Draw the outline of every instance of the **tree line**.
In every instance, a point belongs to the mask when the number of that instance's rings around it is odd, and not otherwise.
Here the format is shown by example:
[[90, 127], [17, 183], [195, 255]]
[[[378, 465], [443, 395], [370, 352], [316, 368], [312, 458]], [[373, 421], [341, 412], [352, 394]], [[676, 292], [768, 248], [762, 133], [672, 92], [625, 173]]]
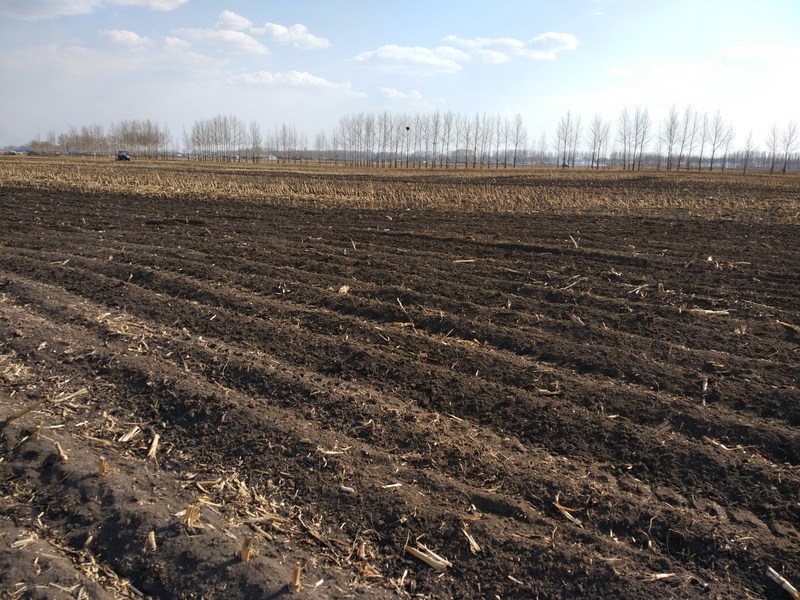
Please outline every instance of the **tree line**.
[[106, 156], [114, 153], [120, 149], [126, 149], [138, 156], [153, 158], [167, 156], [172, 150], [172, 137], [166, 124], [162, 125], [149, 120], [124, 120], [112, 123], [108, 129], [99, 124], [77, 127], [71, 126], [66, 133], [57, 134], [53, 131], [49, 132], [44, 140], [38, 139], [28, 142], [27, 147], [31, 152], [39, 154], [55, 154], [53, 153], [90, 156]]
[[246, 123], [239, 116], [222, 114], [196, 121], [178, 137], [172, 136], [167, 126], [148, 120], [125, 120], [112, 123], [108, 129], [100, 125], [72, 127], [65, 133], [49, 132], [45, 140], [32, 140], [27, 147], [32, 152], [104, 156], [125, 148], [134, 155], [151, 158], [180, 156], [191, 160], [314, 161], [370, 167], [413, 168], [512, 168], [522, 165], [584, 166], [595, 169], [612, 167], [636, 171], [643, 167], [672, 170], [768, 169], [773, 172], [800, 168], [800, 133], [794, 119], [781, 128], [776, 122], [770, 129], [761, 149], [750, 133], [737, 148], [733, 124], [726, 121], [719, 110], [712, 115], [687, 106], [680, 110], [674, 104], [662, 120], [654, 123], [646, 107], [624, 108], [614, 121], [595, 113], [587, 123], [569, 110], [562, 116], [551, 136], [544, 133], [532, 140], [519, 113], [512, 116], [483, 113], [467, 114], [444, 110], [427, 113], [361, 112], [343, 115], [331, 131], [320, 130], [312, 141], [292, 124], [283, 123], [265, 131], [256, 120]]

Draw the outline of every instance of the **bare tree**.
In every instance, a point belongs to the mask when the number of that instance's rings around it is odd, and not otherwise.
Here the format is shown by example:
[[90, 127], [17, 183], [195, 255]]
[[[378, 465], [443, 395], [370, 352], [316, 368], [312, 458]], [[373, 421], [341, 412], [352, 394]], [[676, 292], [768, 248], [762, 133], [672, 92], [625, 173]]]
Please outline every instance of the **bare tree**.
[[704, 151], [705, 147], [709, 140], [710, 132], [708, 114], [704, 113], [700, 122], [700, 148], [697, 169], [701, 170]]
[[461, 137], [459, 141], [463, 140], [464, 148], [464, 167], [467, 168], [469, 164], [469, 151], [472, 132], [472, 121], [467, 115], [459, 118], [460, 124], [460, 129]]
[[753, 133], [751, 129], [746, 139], [744, 148], [742, 154], [743, 174], [746, 174], [750, 161], [754, 151], [754, 146]]
[[569, 156], [574, 129], [574, 123], [572, 119], [571, 112], [568, 110], [566, 115], [561, 118], [558, 124], [554, 141], [554, 146], [557, 158], [560, 162], [559, 165], [562, 169], [568, 166]]
[[569, 147], [570, 145], [570, 165], [574, 168], [578, 146], [580, 142], [582, 126], [581, 125], [581, 116], [578, 115], [571, 133]]
[[522, 150], [525, 146], [527, 141], [527, 132], [524, 126], [522, 115], [517, 113], [514, 118], [514, 122], [511, 137], [511, 142], [513, 147], [512, 166], [516, 167]]
[[601, 163], [601, 157], [603, 154], [603, 148], [607, 141], [610, 130], [610, 123], [605, 121], [598, 112], [593, 115], [589, 128], [589, 144], [591, 148], [591, 155], [590, 164], [591, 168], [599, 168]]
[[721, 171], [722, 169], [723, 173], [726, 168], [731, 145], [735, 137], [735, 132], [731, 123], [726, 128], [725, 132], [722, 146], [723, 150], [723, 158]]
[[294, 153], [296, 142], [296, 132], [294, 126], [282, 123], [277, 135], [278, 143], [279, 157], [282, 156], [285, 162], [289, 162], [290, 156]]
[[798, 145], [798, 127], [796, 121], [792, 120], [781, 135], [781, 146], [783, 153], [783, 159], [782, 173], [785, 174], [786, 172], [790, 154], [795, 151]]
[[318, 163], [321, 162], [324, 156], [327, 149], [327, 136], [324, 130], [320, 130], [315, 136], [314, 147]]
[[440, 147], [439, 147], [442, 118], [438, 110], [429, 118], [429, 136], [432, 148], [431, 149], [431, 168], [435, 168], [439, 159]]
[[377, 118], [377, 122], [378, 148], [380, 164], [385, 167], [389, 149], [391, 145], [390, 141], [391, 139], [393, 119], [388, 111], [384, 110]]
[[627, 169], [628, 160], [632, 153], [632, 122], [629, 110], [626, 106], [619, 115], [618, 122], [618, 127], [617, 134], [618, 140], [621, 144], [621, 154], [623, 170]]
[[714, 159], [717, 152], [723, 145], [725, 142], [727, 131], [727, 127], [722, 118], [719, 110], [717, 110], [709, 126], [709, 142], [711, 147], [711, 151], [709, 161], [709, 171], [713, 170]]
[[444, 148], [444, 164], [445, 168], [449, 168], [450, 156], [450, 148], [454, 134], [454, 125], [456, 121], [454, 113], [451, 111], [447, 111], [444, 115], [442, 125], [442, 145]]
[[690, 159], [696, 133], [697, 115], [690, 105], [685, 107], [679, 133], [680, 143], [676, 170], [680, 170], [684, 155], [686, 158], [686, 168], [689, 169]]
[[493, 130], [494, 154], [495, 168], [499, 168], [501, 157], [500, 149], [503, 142], [504, 130], [504, 126], [501, 118], [498, 114], [494, 119], [492, 130]]
[[411, 128], [411, 134], [413, 139], [414, 157], [414, 162], [418, 168], [421, 168], [424, 158], [422, 154], [423, 141], [427, 136], [426, 130], [427, 126], [427, 118], [417, 113], [414, 118]]
[[363, 142], [362, 153], [364, 156], [364, 161], [366, 165], [370, 166], [373, 164], [375, 156], [375, 146], [377, 137], [377, 133], [375, 116], [371, 114], [364, 115], [362, 122], [363, 130]]
[[491, 128], [488, 123], [486, 113], [484, 113], [482, 117], [476, 112], [474, 120], [473, 133], [473, 150], [472, 167], [475, 169], [479, 161], [482, 166], [487, 159], [487, 144], [490, 144]]
[[260, 125], [256, 120], [252, 120], [249, 129], [249, 138], [251, 154], [251, 161], [256, 163], [260, 155], [263, 142], [263, 138]]
[[503, 167], [507, 169], [508, 165], [510, 152], [509, 151], [509, 144], [511, 140], [512, 136], [512, 121], [506, 117], [503, 121], [502, 129], [503, 141]]
[[[539, 138], [538, 143], [538, 147], [536, 153], [536, 160], [541, 164], [549, 164], [547, 136], [543, 131]], [[558, 154], [556, 154], [556, 162], [558, 159]]]
[[634, 154], [632, 157], [631, 169], [633, 169], [633, 161], [636, 161], [637, 171], [641, 169], [642, 158], [645, 149], [649, 143], [651, 134], [650, 133], [651, 122], [648, 109], [637, 106], [634, 117]]
[[670, 109], [668, 114], [664, 120], [661, 130], [661, 138], [667, 149], [667, 171], [672, 170], [673, 166], [673, 159], [675, 147], [679, 132], [680, 124], [680, 120], [676, 106], [673, 104]]
[[773, 123], [767, 135], [766, 142], [767, 151], [770, 158], [770, 174], [774, 173], [775, 166], [776, 162], [780, 136], [777, 123]]

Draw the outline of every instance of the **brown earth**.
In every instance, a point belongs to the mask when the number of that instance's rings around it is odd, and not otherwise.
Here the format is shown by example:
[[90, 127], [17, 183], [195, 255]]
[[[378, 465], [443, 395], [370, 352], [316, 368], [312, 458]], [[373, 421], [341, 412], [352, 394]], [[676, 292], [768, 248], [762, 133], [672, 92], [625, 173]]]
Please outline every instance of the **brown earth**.
[[[412, 210], [377, 211], [288, 207], [216, 200], [197, 202], [6, 188], [0, 190], [0, 419], [0, 593], [11, 598], [134, 597], [278, 598], [288, 594], [295, 563], [301, 562], [302, 597], [621, 598], [786, 598], [788, 594], [765, 574], [768, 567], [800, 582], [800, 328], [800, 226], [651, 215], [478, 214]], [[406, 550], [425, 546], [451, 563], [442, 573]], [[256, 553], [248, 563], [237, 556], [247, 539]], [[181, 511], [199, 507], [196, 523]], [[110, 470], [100, 475], [101, 456]]]

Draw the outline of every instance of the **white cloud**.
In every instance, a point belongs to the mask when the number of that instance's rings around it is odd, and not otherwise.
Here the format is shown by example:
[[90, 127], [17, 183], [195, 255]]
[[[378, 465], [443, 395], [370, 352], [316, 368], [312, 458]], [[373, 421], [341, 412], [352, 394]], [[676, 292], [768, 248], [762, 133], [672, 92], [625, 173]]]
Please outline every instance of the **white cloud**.
[[403, 100], [415, 102], [419, 102], [423, 100], [423, 96], [418, 90], [413, 90], [410, 92], [403, 92], [390, 87], [381, 87], [381, 94], [391, 99]]
[[557, 58], [557, 53], [562, 51], [573, 50], [578, 46], [578, 39], [572, 34], [553, 32], [547, 32], [536, 36], [527, 42], [518, 39], [505, 37], [495, 38], [480, 37], [474, 38], [461, 38], [454, 35], [446, 36], [443, 41], [455, 44], [466, 49], [486, 62], [497, 64], [509, 61], [514, 56], [534, 60], [553, 60]]
[[517, 39], [504, 37], [500, 38], [494, 38], [480, 37], [468, 39], [459, 37], [454, 35], [448, 35], [442, 40], [444, 41], [457, 44], [472, 49], [495, 49], [510, 52], [518, 52], [524, 49], [525, 43]]
[[44, 19], [50, 19], [62, 16], [72, 16], [93, 13], [96, 9], [108, 6], [133, 6], [162, 11], [169, 11], [174, 10], [185, 4], [189, 0], [49, 0], [0, 0], [0, 16], [8, 17], [32, 21]]
[[271, 23], [266, 23], [263, 27], [250, 29], [254, 33], [264, 34], [278, 43], [283, 44], [291, 44], [294, 48], [301, 49], [317, 49], [326, 48], [330, 46], [329, 40], [315, 35], [310, 32], [305, 25], [297, 24], [287, 27], [279, 24]]
[[471, 59], [468, 54], [458, 49], [446, 46], [441, 46], [433, 49], [419, 46], [384, 45], [375, 50], [360, 53], [355, 57], [356, 61], [364, 63], [372, 63], [384, 68], [423, 75], [450, 74], [463, 70], [461, 63]]
[[215, 25], [219, 29], [223, 29], [239, 31], [251, 28], [253, 24], [246, 18], [232, 11], [225, 10], [221, 12]]
[[189, 42], [183, 39], [172, 36], [167, 36], [164, 41], [164, 45], [168, 48], [177, 49], [188, 49], [191, 45]]
[[125, 6], [137, 6], [159, 11], [172, 11], [186, 4], [190, 0], [109, 0], [109, 4]]
[[274, 72], [262, 70], [237, 76], [235, 80], [248, 84], [277, 85], [313, 87], [348, 90], [350, 89], [350, 83], [336, 83], [307, 72], [292, 71], [284, 72]]
[[106, 30], [100, 33], [105, 38], [114, 43], [134, 47], [150, 46], [154, 41], [149, 38], [141, 36], [133, 31], [125, 30]]
[[66, 2], [59, 0], [26, 0], [22, 1], [8, 0], [1, 0], [0, 5], [0, 16], [34, 21], [34, 20], [54, 18], [60, 16], [70, 16], [90, 13], [103, 3], [103, 0], [77, 0], [70, 2]]
[[556, 60], [558, 52], [567, 51], [576, 49], [579, 43], [577, 38], [572, 34], [556, 32], [548, 32], [538, 35], [531, 39], [528, 43], [530, 50], [529, 58], [551, 60]]
[[237, 54], [268, 54], [269, 52], [267, 48], [250, 35], [240, 31], [226, 30], [218, 30], [202, 28], [193, 28], [191, 29], [179, 29], [175, 31], [176, 35], [189, 40], [193, 42], [210, 46], [222, 52]]
[[511, 57], [506, 53], [498, 50], [480, 49], [475, 49], [474, 52], [477, 57], [481, 58], [484, 62], [492, 64], [500, 64], [511, 61]]

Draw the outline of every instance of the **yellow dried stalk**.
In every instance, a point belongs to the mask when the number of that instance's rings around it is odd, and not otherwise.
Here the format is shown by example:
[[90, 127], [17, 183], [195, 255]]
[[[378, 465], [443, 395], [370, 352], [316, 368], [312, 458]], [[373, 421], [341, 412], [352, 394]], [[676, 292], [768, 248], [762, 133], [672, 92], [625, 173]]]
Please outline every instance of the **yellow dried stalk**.
[[[674, 195], [657, 190], [632, 192], [629, 183], [635, 176], [612, 169], [592, 172], [577, 168], [567, 173], [550, 168], [509, 168], [507, 172], [494, 169], [464, 169], [463, 164], [449, 169], [402, 169], [384, 171], [385, 176], [364, 178], [364, 174], [375, 174], [375, 170], [348, 166], [331, 167], [304, 163], [299, 165], [237, 164], [210, 162], [182, 162], [180, 172], [174, 172], [174, 161], [139, 161], [134, 169], [108, 170], [107, 159], [67, 157], [38, 158], [24, 162], [1, 157], [0, 185], [14, 185], [37, 189], [143, 194], [161, 197], [188, 199], [215, 197], [262, 202], [278, 201], [296, 205], [311, 202], [326, 206], [347, 206], [357, 208], [431, 208], [467, 210], [535, 211], [540, 210], [621, 209], [625, 210], [680, 209], [702, 216], [734, 215], [746, 221], [766, 212], [776, 213], [775, 201], [751, 190], [750, 178], [726, 173], [702, 174], [702, 182], [729, 186], [741, 180], [742, 192], [729, 199], [716, 196], [710, 201], [707, 194]], [[789, 177], [771, 183], [778, 195], [791, 199], [781, 200], [777, 218], [786, 222], [798, 222], [797, 177]], [[675, 182], [674, 174], [649, 171], [648, 176], [669, 186]], [[530, 186], [502, 185], [504, 175], [517, 178], [523, 176], [531, 182]], [[685, 174], [682, 181], [700, 181], [700, 175]], [[598, 185], [588, 188], [584, 185], [587, 179]], [[554, 179], [559, 185], [547, 187]]]
[[148, 451], [147, 458], [150, 459], [155, 460], [160, 440], [160, 434], [155, 434], [151, 443], [150, 447]]
[[55, 445], [58, 453], [61, 460], [66, 461], [68, 460], [68, 456], [59, 443], [60, 442], [54, 442]]
[[481, 552], [481, 548], [480, 546], [471, 534], [467, 531], [466, 527], [462, 527], [462, 531], [468, 542], [470, 550], [472, 554], [477, 554]]
[[186, 526], [190, 528], [194, 528], [200, 516], [200, 504], [194, 504], [187, 507], [183, 520], [183, 522]]
[[435, 553], [423, 545], [418, 543], [419, 548], [415, 548], [407, 545], [404, 550], [416, 558], [427, 564], [438, 571], [444, 572], [449, 567], [454, 566], [447, 559]]
[[108, 474], [110, 469], [109, 468], [106, 459], [100, 456], [98, 464], [98, 474], [101, 476]]
[[252, 536], [246, 536], [244, 540], [243, 544], [239, 551], [239, 557], [241, 561], [245, 563], [249, 563], [251, 559], [255, 556], [255, 550], [253, 546], [254, 541]]
[[122, 443], [126, 443], [132, 439], [136, 436], [141, 432], [141, 428], [137, 425], [132, 428], [127, 433], [120, 437], [118, 441]]
[[151, 552], [155, 552], [157, 549], [157, 544], [155, 535], [155, 531], [150, 531], [148, 535], [147, 543], [147, 547]]
[[294, 593], [299, 593], [302, 588], [301, 575], [302, 577], [302, 566], [300, 562], [296, 562], [293, 568], [291, 580], [289, 586], [290, 591]]

